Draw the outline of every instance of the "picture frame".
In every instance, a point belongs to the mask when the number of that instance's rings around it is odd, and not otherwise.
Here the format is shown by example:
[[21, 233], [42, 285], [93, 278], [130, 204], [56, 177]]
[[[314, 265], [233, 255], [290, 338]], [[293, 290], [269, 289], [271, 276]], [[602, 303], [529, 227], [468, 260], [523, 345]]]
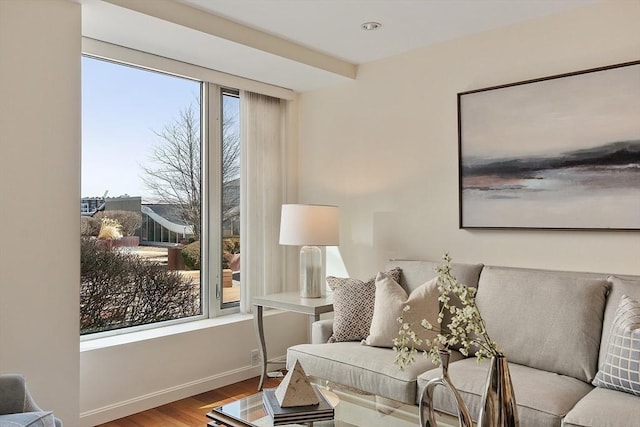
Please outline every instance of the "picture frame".
[[458, 93], [459, 227], [463, 229], [520, 229], [640, 231], [640, 60], [613, 65]]

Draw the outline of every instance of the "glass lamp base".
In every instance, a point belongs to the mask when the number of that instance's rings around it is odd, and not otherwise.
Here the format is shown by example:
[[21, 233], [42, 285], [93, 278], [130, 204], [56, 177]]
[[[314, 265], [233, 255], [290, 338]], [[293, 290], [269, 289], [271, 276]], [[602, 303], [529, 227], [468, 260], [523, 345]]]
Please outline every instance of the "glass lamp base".
[[300, 251], [300, 296], [304, 298], [318, 298], [322, 296], [322, 279], [321, 275], [322, 269], [322, 253], [319, 247], [313, 246], [303, 246]]

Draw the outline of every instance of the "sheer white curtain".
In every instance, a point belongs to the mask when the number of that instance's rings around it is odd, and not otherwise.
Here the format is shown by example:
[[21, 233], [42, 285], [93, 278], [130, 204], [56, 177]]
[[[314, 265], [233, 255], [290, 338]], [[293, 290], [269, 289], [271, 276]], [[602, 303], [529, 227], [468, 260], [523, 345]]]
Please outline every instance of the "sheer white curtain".
[[275, 98], [246, 91], [241, 91], [241, 190], [241, 244], [242, 252], [241, 275], [241, 312], [248, 314], [251, 310], [251, 302], [253, 297], [284, 290], [285, 250], [279, 243], [279, 222], [281, 206], [285, 198], [286, 184], [286, 150], [285, 101]]

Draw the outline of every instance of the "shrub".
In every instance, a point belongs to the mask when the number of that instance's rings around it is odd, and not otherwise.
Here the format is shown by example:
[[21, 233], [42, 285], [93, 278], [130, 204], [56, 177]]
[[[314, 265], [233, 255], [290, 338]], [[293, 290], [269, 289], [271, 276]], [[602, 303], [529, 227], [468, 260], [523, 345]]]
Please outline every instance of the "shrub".
[[122, 232], [124, 236], [133, 236], [137, 230], [141, 227], [142, 221], [142, 217], [140, 212], [116, 210], [111, 210], [107, 211], [98, 212], [94, 217], [100, 220], [105, 217], [116, 220], [121, 226]]
[[187, 268], [193, 270], [201, 270], [201, 254], [200, 241], [195, 241], [187, 245], [183, 248], [181, 252], [184, 263]]
[[118, 220], [103, 216], [101, 219], [101, 227], [98, 235], [98, 239], [107, 240], [115, 240], [119, 239], [123, 236], [122, 231], [122, 227]]
[[86, 237], [94, 236], [98, 236], [100, 230], [101, 224], [100, 219], [92, 217], [81, 216], [81, 236]]
[[198, 288], [178, 272], [168, 271], [158, 263], [145, 260], [137, 255], [106, 248], [95, 239], [81, 239], [81, 246], [80, 333], [84, 334], [158, 322], [192, 316], [200, 314], [200, 293]]
[[229, 269], [229, 264], [233, 258], [234, 254], [240, 253], [240, 241], [239, 237], [232, 237], [223, 239], [222, 246], [222, 269]]

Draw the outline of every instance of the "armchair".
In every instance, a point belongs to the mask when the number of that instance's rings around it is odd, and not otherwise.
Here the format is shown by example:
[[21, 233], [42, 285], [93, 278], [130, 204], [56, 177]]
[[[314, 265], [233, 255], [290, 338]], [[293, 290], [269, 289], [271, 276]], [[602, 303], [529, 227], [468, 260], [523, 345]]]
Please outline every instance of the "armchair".
[[0, 427], [14, 427], [25, 426], [34, 427], [62, 427], [62, 421], [55, 417], [51, 411], [43, 411], [35, 402], [28, 390], [23, 376], [14, 374], [0, 375]]

